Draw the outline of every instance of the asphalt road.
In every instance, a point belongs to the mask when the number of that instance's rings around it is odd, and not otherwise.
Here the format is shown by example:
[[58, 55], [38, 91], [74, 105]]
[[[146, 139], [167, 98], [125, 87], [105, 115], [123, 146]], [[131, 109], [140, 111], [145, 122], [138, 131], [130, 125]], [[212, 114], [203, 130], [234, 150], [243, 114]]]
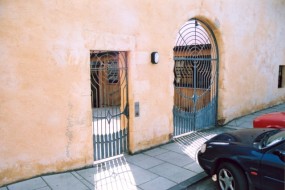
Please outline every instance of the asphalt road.
[[199, 182], [187, 187], [187, 190], [219, 190], [218, 186], [215, 182], [211, 181], [213, 180], [209, 177], [201, 181], [199, 181]]

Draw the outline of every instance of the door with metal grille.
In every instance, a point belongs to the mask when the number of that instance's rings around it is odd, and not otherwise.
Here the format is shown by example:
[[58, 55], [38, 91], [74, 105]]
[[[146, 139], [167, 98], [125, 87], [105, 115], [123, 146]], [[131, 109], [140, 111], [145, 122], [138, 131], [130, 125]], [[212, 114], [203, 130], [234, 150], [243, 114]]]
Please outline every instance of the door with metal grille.
[[95, 161], [115, 156], [127, 152], [128, 148], [128, 94], [127, 65], [126, 52], [102, 51], [90, 51], [90, 59], [91, 91], [93, 123], [93, 135], [94, 157]]
[[218, 71], [218, 47], [213, 32], [206, 24], [199, 20], [195, 19], [191, 19], [182, 26], [178, 33], [174, 49], [174, 59], [175, 63], [174, 68], [174, 73], [175, 77], [174, 84], [174, 106], [173, 110], [174, 118], [174, 136], [178, 136], [189, 132], [211, 127], [215, 126], [217, 119]]

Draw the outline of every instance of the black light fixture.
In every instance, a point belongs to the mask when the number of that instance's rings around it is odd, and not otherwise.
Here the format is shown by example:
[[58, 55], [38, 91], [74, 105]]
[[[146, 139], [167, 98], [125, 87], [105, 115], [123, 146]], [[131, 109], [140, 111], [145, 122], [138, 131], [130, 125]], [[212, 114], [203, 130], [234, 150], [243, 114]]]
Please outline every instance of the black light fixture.
[[152, 52], [151, 55], [151, 61], [153, 64], [157, 64], [159, 60], [159, 56], [158, 52]]

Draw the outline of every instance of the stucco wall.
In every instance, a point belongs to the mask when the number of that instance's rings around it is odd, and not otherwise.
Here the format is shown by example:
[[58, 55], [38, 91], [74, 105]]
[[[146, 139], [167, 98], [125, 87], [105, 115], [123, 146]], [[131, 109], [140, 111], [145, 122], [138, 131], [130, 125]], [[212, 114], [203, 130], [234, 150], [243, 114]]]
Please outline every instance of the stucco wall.
[[221, 75], [220, 80], [220, 92], [219, 103], [220, 107], [219, 112], [220, 117], [224, 117], [227, 121], [236, 117], [268, 107], [285, 101], [285, 88], [277, 89], [278, 79], [278, 67], [285, 64], [285, 44], [281, 41], [285, 32], [285, 28], [282, 24], [285, 20], [285, 0], [282, 1], [239, 1], [239, 3], [222, 3], [220, 9], [220, 14], [218, 18], [221, 26], [220, 29], [223, 42], [221, 57], [220, 70]]
[[[130, 151], [134, 152], [167, 142], [172, 131], [172, 109], [174, 102], [173, 49], [178, 30], [189, 18], [197, 17], [209, 23], [216, 35], [220, 53], [219, 106], [219, 118], [224, 118], [226, 122], [247, 113], [285, 101], [285, 88], [277, 89], [278, 66], [285, 63], [285, 46], [283, 38], [285, 34], [285, 0], [226, 1], [218, 0], [201, 1], [193, 0], [182, 1], [172, 0], [143, 0], [112, 0], [108, 1], [74, 0], [50, 0], [18, 1], [0, 0], [0, 7], [0, 89], [0, 185], [48, 172], [55, 172], [92, 165], [93, 160], [89, 58], [90, 50], [105, 50], [128, 51], [130, 120]], [[151, 51], [158, 51], [161, 59], [157, 65], [150, 64], [150, 55]], [[134, 117], [134, 102], [140, 102], [140, 117]]]

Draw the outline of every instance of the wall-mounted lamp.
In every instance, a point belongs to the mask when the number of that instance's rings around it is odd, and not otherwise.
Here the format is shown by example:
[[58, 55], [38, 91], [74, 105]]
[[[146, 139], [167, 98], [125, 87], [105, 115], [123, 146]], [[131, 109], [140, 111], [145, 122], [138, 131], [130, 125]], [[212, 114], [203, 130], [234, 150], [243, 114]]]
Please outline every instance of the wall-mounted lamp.
[[151, 55], [151, 61], [153, 64], [157, 64], [159, 60], [159, 56], [158, 52], [152, 52]]

